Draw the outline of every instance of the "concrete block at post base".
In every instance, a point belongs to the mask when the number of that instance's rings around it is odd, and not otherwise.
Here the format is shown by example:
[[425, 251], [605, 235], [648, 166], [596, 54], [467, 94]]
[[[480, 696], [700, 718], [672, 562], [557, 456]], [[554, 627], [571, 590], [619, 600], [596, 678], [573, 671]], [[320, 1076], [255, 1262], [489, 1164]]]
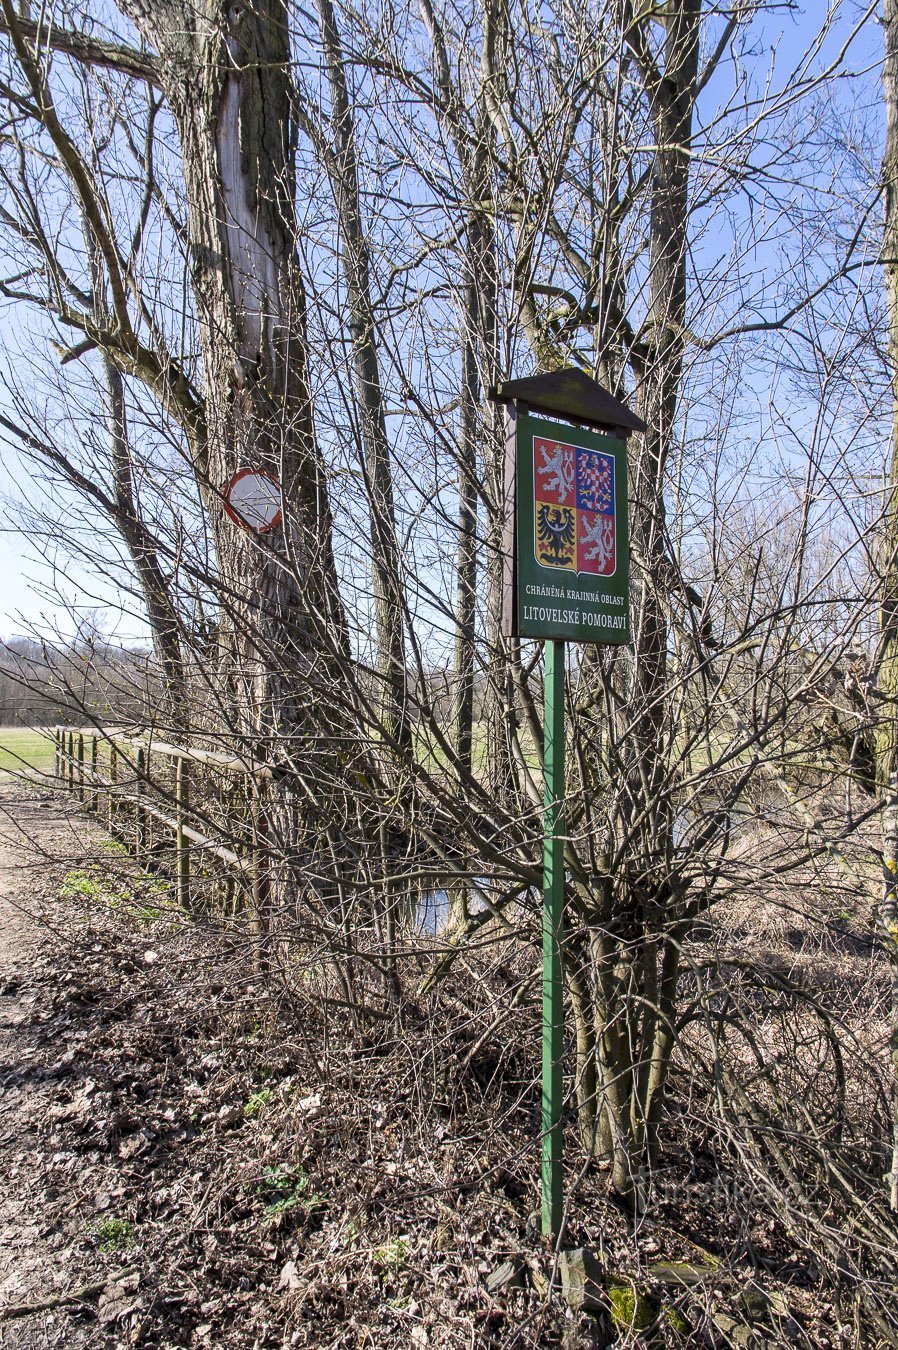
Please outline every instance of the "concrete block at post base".
[[519, 1288], [524, 1285], [524, 1264], [519, 1260], [505, 1260], [486, 1277], [485, 1285], [487, 1292], [491, 1295], [495, 1295], [506, 1289]]
[[596, 1255], [590, 1248], [577, 1248], [560, 1252], [558, 1263], [562, 1296], [574, 1311], [601, 1312], [607, 1307], [607, 1299], [603, 1296], [604, 1280], [602, 1265]]

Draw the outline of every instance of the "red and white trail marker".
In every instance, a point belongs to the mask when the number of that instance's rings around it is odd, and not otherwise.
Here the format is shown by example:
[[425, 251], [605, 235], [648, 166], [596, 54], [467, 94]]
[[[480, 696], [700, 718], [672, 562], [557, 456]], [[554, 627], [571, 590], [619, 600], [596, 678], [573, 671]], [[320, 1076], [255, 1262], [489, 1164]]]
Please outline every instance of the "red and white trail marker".
[[222, 489], [224, 509], [230, 518], [237, 524], [256, 533], [265, 533], [277, 527], [282, 521], [281, 490], [278, 480], [265, 470], [244, 468], [238, 470]]

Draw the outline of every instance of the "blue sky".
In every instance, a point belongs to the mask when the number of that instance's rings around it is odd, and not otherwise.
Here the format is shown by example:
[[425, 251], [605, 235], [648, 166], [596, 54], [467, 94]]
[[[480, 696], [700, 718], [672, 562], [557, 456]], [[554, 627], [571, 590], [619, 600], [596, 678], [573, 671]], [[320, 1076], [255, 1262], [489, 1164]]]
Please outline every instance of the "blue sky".
[[[0, 519], [0, 636], [11, 636], [37, 627], [71, 636], [84, 612], [108, 608], [107, 627], [125, 640], [140, 640], [146, 635], [133, 617], [124, 625], [116, 611], [115, 595], [75, 563], [62, 582], [46, 564], [29, 533], [17, 526], [21, 505], [33, 502], [36, 487], [4, 449], [0, 447], [0, 500], [8, 503]], [[780, 87], [805, 48], [809, 33], [818, 26], [827, 12], [823, 4], [809, 4], [804, 10], [768, 14], [754, 33], [758, 46], [757, 69], [766, 71], [768, 52], [775, 51], [772, 84]], [[838, 96], [849, 108], [853, 99], [868, 103], [877, 97], [881, 31], [877, 23], [870, 23], [853, 49], [852, 66], [859, 81], [840, 85]], [[27, 366], [31, 344], [39, 340], [37, 322], [31, 327], [20, 311], [7, 306], [0, 307], [0, 350], [11, 360], [18, 378]], [[840, 7], [840, 17], [815, 65], [819, 66], [834, 54], [847, 31], [863, 12], [862, 5]], [[718, 97], [725, 97], [726, 77], [723, 72], [703, 94], [706, 121]], [[0, 372], [0, 406], [9, 403]], [[59, 584], [65, 600], [56, 601], [51, 591]], [[763, 273], [767, 266], [763, 257], [755, 260]], [[69, 522], [77, 528], [78, 520], [70, 514]], [[56, 503], [65, 518], [65, 503]]]

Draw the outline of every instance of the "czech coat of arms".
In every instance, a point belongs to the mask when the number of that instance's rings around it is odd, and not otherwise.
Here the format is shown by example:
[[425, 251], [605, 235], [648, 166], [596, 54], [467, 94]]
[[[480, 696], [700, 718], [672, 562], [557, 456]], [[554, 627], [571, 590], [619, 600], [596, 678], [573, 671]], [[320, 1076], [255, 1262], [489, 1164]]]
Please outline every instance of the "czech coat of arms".
[[612, 454], [538, 437], [534, 437], [534, 500], [535, 558], [541, 567], [611, 576], [616, 570], [615, 462]]

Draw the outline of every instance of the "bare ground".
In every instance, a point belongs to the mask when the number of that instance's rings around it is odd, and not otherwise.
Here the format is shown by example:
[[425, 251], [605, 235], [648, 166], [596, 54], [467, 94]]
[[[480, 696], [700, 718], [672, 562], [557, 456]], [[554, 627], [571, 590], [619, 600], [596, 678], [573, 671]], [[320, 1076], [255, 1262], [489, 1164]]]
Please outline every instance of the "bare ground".
[[[194, 964], [203, 968], [201, 935], [170, 921], [159, 885], [134, 867], [74, 804], [21, 779], [0, 786], [0, 1137], [4, 1148], [0, 1186], [0, 1344], [4, 1347], [283, 1344], [282, 1335], [270, 1340], [264, 1318], [256, 1329], [225, 1296], [202, 1308], [203, 1269], [193, 1250], [194, 1224], [211, 1187], [202, 1160], [192, 1173], [188, 1146], [200, 1137], [204, 1152], [217, 1133], [217, 1123], [197, 1128], [198, 1114], [185, 1110], [185, 1087], [204, 1106], [202, 1057], [216, 1061], [221, 1042], [202, 1037], [197, 1023], [210, 1003], [206, 979], [193, 977]], [[236, 1280], [238, 1301], [272, 1274], [269, 1261], [252, 1281]], [[178, 1198], [162, 1182], [169, 1174], [176, 1180]], [[184, 1016], [183, 1036], [174, 1030]]]
[[[262, 988], [238, 948], [171, 911], [168, 886], [137, 868], [74, 803], [25, 781], [0, 786], [0, 980], [3, 1020], [0, 1115], [5, 1165], [0, 1173], [0, 1347], [58, 1346], [323, 1347], [497, 1344], [490, 1330], [496, 1302], [483, 1291], [484, 1276], [509, 1252], [508, 1217], [475, 1203], [459, 1249], [453, 1228], [471, 1188], [441, 1149], [426, 1155], [420, 1138], [403, 1139], [412, 1121], [398, 1119], [379, 1065], [383, 1049], [322, 1052], [321, 1030]], [[510, 1206], [515, 1227], [523, 1231], [527, 1205]], [[418, 1067], [412, 1054], [403, 1067], [415, 1079]], [[369, 1089], [380, 1078], [383, 1102]]]
[[[144, 1347], [369, 1347], [374, 1350], [640, 1346], [650, 1341], [611, 1327], [606, 1310], [574, 1314], [557, 1294], [552, 1259], [528, 1221], [537, 1195], [537, 1026], [522, 1026], [512, 1047], [486, 1042], [446, 1007], [409, 1008], [398, 1036], [387, 1028], [353, 1040], [315, 1010], [264, 987], [232, 939], [174, 913], [168, 887], [139, 869], [73, 804], [30, 782], [0, 784], [0, 1141], [0, 1347]], [[607, 1194], [605, 1175], [571, 1155], [569, 1244], [599, 1250], [608, 1267], [682, 1309], [691, 1330], [677, 1336], [666, 1314], [651, 1344], [829, 1347], [872, 1344], [843, 1323], [805, 1256], [739, 1192], [739, 1180], [709, 1148], [705, 1127], [684, 1114], [680, 1136], [669, 1149], [671, 1191], [654, 1220], [634, 1229]], [[697, 1262], [706, 1269], [701, 1288], [671, 1295], [651, 1280], [663, 1260]], [[745, 1291], [761, 1302], [760, 1325], [745, 1310]]]
[[38, 975], [49, 948], [60, 941], [50, 914], [61, 871], [52, 859], [80, 846], [84, 831], [61, 802], [28, 786], [8, 781], [0, 788], [0, 1086], [0, 1139], [4, 1160], [0, 1202], [0, 1307], [9, 1319], [0, 1323], [0, 1345], [27, 1347], [83, 1343], [69, 1317], [52, 1309], [9, 1318], [10, 1311], [49, 1303], [83, 1285], [84, 1264], [72, 1244], [72, 1218], [84, 1206], [79, 1184], [72, 1185], [70, 1158], [56, 1152], [52, 1119], [60, 1085], [74, 1076], [74, 1058], [68, 1047], [54, 1059], [59, 1046], [49, 1043], [35, 1017]]

